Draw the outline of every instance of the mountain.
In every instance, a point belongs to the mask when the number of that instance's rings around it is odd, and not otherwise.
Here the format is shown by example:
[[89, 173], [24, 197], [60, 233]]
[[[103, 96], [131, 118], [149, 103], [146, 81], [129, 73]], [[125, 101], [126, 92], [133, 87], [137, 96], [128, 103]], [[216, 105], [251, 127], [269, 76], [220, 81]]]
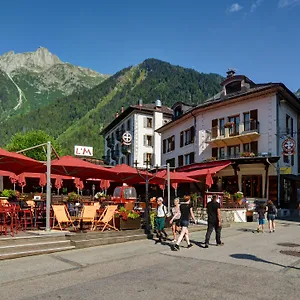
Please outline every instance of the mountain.
[[296, 95], [296, 96], [300, 98], [300, 89], [297, 89], [299, 90], [295, 93]]
[[90, 90], [85, 90], [53, 101], [45, 107], [41, 107], [36, 110], [16, 116], [2, 123], [0, 127], [0, 139], [2, 146], [7, 144], [12, 135], [17, 132], [24, 132], [36, 129], [44, 130], [56, 138], [63, 148], [65, 153], [72, 154], [74, 145], [80, 145], [93, 146], [96, 157], [100, 158], [103, 154], [103, 139], [99, 134], [101, 129], [113, 120], [116, 111], [120, 111], [122, 106], [126, 107], [132, 104], [136, 104], [141, 97], [144, 103], [152, 103], [159, 97], [164, 105], [171, 106], [178, 101], [195, 104], [201, 103], [208, 98], [220, 91], [220, 83], [225, 79], [219, 75], [200, 73], [194, 70], [172, 65], [168, 63], [154, 59], [148, 59], [139, 65], [129, 67], [118, 72]]
[[16, 54], [12, 51], [0, 56], [0, 121], [8, 118], [13, 115], [29, 112], [34, 109], [45, 106], [58, 98], [83, 90], [89, 89], [97, 85], [107, 78], [108, 76], [100, 74], [90, 69], [74, 66], [68, 63], [64, 63], [55, 55], [51, 53], [45, 48], [41, 47], [34, 52], [20, 53]]

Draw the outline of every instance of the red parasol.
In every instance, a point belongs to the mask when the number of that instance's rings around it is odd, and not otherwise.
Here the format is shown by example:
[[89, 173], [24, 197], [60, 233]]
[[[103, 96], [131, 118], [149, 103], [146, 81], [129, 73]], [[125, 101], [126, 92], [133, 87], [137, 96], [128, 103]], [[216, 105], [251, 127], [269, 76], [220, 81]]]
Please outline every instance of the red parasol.
[[108, 180], [101, 180], [100, 185], [100, 187], [101, 189], [106, 191], [110, 186], [110, 181]]
[[208, 187], [210, 188], [211, 187], [213, 183], [213, 179], [211, 174], [209, 169], [206, 176], [206, 182], [205, 182]]
[[40, 176], [39, 184], [41, 188], [42, 187], [46, 186], [47, 182], [47, 178], [45, 173], [41, 173]]
[[60, 158], [53, 161], [52, 162], [51, 172], [54, 174], [72, 176], [77, 177], [83, 179], [92, 178], [111, 179], [115, 174], [111, 170], [89, 162], [85, 161], [81, 159], [70, 156], [64, 156]]
[[176, 191], [178, 187], [178, 183], [172, 183], [171, 185]]
[[83, 183], [79, 178], [75, 178], [74, 181], [75, 185], [78, 190], [82, 190], [84, 188], [84, 184]]
[[63, 182], [63, 176], [57, 175], [55, 179], [55, 186], [58, 190], [62, 188]]
[[0, 170], [14, 172], [12, 173], [19, 174], [25, 171], [29, 171], [35, 168], [40, 167], [42, 168], [44, 165], [40, 162], [20, 154], [14, 152], [10, 152], [1, 148], [0, 149]]
[[[171, 184], [176, 183], [193, 182], [199, 182], [196, 180], [191, 178], [186, 174], [188, 173], [182, 172], [177, 172], [173, 171], [175, 172], [170, 172], [170, 180]], [[159, 171], [157, 174], [159, 177], [163, 177], [166, 181], [167, 179], [167, 170], [161, 170], [163, 171]]]
[[24, 174], [25, 173], [21, 173], [18, 177], [18, 185], [21, 186], [22, 190], [22, 194], [23, 193], [23, 189], [26, 185], [26, 180]]

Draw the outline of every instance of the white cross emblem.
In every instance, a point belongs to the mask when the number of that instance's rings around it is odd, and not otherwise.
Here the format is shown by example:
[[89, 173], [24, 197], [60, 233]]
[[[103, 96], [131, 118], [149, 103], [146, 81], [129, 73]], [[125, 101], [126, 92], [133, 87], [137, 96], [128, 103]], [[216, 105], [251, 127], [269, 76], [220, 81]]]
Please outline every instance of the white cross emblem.
[[123, 133], [122, 138], [124, 144], [129, 145], [130, 145], [132, 140], [132, 136], [130, 132], [126, 131], [127, 132]]
[[290, 150], [294, 147], [294, 143], [289, 140], [290, 141], [287, 141], [284, 145], [285, 149]]

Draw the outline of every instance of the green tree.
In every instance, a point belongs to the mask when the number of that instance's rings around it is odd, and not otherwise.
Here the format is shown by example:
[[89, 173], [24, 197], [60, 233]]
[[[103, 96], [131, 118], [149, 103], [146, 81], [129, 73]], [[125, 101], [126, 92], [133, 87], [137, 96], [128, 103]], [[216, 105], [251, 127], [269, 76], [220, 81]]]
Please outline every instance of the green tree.
[[[41, 130], [35, 131], [29, 131], [25, 134], [21, 133], [17, 133], [11, 138], [10, 143], [5, 148], [9, 151], [18, 151], [32, 147], [38, 145], [47, 143], [49, 140], [56, 151], [60, 156], [61, 152], [61, 148], [59, 144], [55, 141], [53, 137], [49, 135], [45, 132]], [[46, 161], [46, 155], [45, 151], [42, 146], [38, 148], [34, 149], [24, 152], [23, 154], [34, 159], [41, 161]]]

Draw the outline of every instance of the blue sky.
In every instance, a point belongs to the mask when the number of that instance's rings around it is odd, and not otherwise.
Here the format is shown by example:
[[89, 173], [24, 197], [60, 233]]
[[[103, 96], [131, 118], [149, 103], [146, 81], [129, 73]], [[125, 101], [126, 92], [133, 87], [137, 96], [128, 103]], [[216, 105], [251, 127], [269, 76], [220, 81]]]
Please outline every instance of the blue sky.
[[179, 1], [159, 0], [144, 1], [140, 0], [93, 0], [77, 1], [59, 0], [30, 1], [17, 0], [1, 2], [0, 19], [0, 54], [13, 50], [17, 52], [34, 51], [40, 46], [46, 47], [64, 61], [94, 69], [102, 73], [112, 74], [125, 67], [137, 64], [148, 58], [156, 58], [181, 66], [193, 68], [201, 72], [212, 72], [224, 75], [228, 68], [236, 68], [238, 73], [246, 75], [256, 82], [284, 82], [293, 92], [300, 87], [300, 37], [300, 0], [212, 0], [208, 1], [192, 0]]

